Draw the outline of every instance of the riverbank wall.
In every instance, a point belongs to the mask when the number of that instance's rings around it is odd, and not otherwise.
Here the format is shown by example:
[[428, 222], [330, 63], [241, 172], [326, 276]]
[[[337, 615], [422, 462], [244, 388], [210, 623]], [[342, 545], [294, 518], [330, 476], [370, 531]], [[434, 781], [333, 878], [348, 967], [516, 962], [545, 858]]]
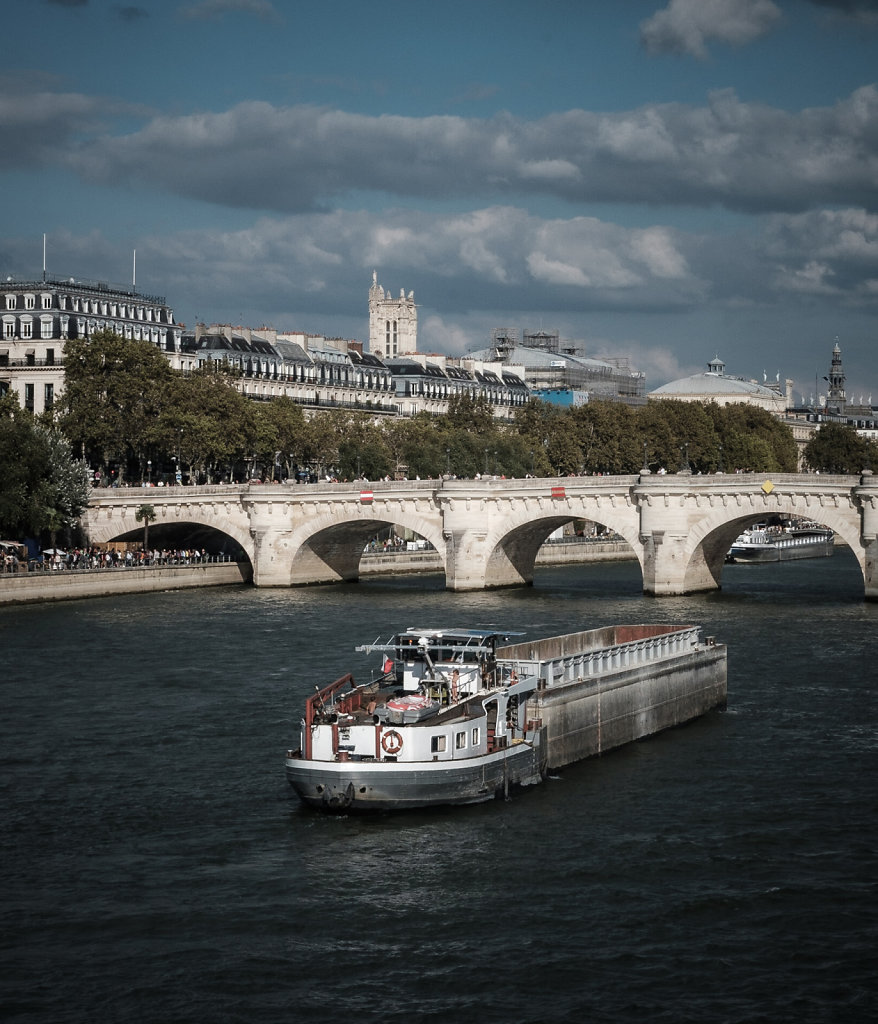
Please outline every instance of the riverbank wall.
[[[152, 566], [141, 568], [43, 571], [0, 575], [0, 606], [4, 605], [105, 596], [124, 593], [148, 592], [204, 586], [232, 585], [252, 582], [252, 569], [249, 562], [225, 562], [183, 566]], [[545, 545], [537, 555], [536, 565], [547, 565], [604, 560], [615, 560], [635, 557], [626, 543], [576, 541]], [[424, 551], [364, 554], [360, 564], [360, 576], [443, 572], [444, 566], [438, 551]]]
[[222, 562], [183, 566], [155, 566], [136, 568], [43, 571], [0, 577], [0, 605], [18, 604], [109, 596], [126, 593], [149, 592], [248, 583], [253, 575], [249, 563]]

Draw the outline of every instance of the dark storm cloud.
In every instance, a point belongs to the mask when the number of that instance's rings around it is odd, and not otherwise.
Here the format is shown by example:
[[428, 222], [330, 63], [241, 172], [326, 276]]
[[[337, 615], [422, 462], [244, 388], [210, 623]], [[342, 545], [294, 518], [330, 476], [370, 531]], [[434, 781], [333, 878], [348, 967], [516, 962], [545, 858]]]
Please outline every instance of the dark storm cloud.
[[46, 86], [33, 89], [24, 88], [10, 76], [0, 76], [0, 169], [18, 169], [44, 165], [57, 164], [59, 153], [76, 148], [78, 139], [95, 137], [99, 132], [106, 130], [106, 119], [118, 111], [118, 107], [98, 98], [75, 93], [64, 94], [53, 91]]
[[483, 121], [452, 117], [372, 117], [309, 107], [279, 108], [263, 102], [240, 104], [225, 112], [155, 118], [137, 132], [89, 138], [79, 149], [68, 145], [64, 159], [87, 180], [103, 184], [141, 184], [224, 206], [294, 212], [322, 209], [354, 191], [426, 199], [511, 201], [526, 196], [548, 196], [575, 202], [627, 202], [674, 205], [721, 205], [740, 212], [793, 211], [826, 204], [878, 206], [878, 89], [869, 84], [832, 107], [806, 109], [797, 113], [739, 100], [731, 90], [713, 93], [704, 108], [665, 103], [607, 115], [577, 109], [528, 122], [505, 114]]

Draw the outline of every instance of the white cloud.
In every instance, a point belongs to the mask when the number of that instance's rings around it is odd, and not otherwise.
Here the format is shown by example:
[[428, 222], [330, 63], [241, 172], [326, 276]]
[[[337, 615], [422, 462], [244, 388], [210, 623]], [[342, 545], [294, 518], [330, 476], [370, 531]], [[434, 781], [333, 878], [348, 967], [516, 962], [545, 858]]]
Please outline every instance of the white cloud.
[[707, 44], [712, 40], [738, 46], [749, 43], [770, 31], [781, 17], [781, 11], [772, 0], [672, 0], [667, 6], [641, 24], [641, 41], [648, 51], [654, 53], [685, 53], [703, 59], [707, 56]]

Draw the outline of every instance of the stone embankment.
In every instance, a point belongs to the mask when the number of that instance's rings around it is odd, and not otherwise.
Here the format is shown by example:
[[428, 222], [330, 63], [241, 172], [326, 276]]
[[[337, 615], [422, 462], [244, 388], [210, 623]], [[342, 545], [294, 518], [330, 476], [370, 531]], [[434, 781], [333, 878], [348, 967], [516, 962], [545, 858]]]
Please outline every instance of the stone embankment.
[[[42, 571], [0, 575], [0, 605], [62, 600], [196, 587], [250, 583], [252, 576], [251, 566], [246, 562], [222, 562], [180, 566], [168, 565], [126, 568]], [[537, 556], [536, 565], [572, 564], [584, 562], [629, 559], [635, 557], [632, 549], [625, 542], [577, 540], [544, 544]], [[434, 550], [366, 553], [360, 563], [360, 576], [442, 572], [443, 568], [440, 554]]]
[[124, 568], [44, 571], [0, 576], [0, 605], [27, 603], [108, 596], [126, 593], [148, 592], [245, 583], [250, 581], [251, 572], [249, 563], [219, 562], [184, 566], [151, 566], [140, 568]]

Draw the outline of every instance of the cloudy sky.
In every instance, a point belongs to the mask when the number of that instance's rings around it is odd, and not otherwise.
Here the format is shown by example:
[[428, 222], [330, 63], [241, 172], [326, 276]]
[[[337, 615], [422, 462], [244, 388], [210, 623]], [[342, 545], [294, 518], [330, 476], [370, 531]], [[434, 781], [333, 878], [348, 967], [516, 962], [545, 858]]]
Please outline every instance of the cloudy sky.
[[455, 354], [484, 346], [496, 327], [555, 330], [593, 355], [627, 355], [653, 388], [723, 357], [730, 373], [747, 377], [794, 377], [796, 395], [812, 396], [839, 338], [851, 397], [878, 393], [878, 0], [244, 0], [5, 0], [0, 88], [0, 274], [32, 278], [41, 276], [45, 232], [48, 273], [130, 284], [135, 249], [138, 289], [165, 296], [180, 320], [271, 326], [366, 340], [372, 270], [389, 291], [415, 290], [421, 350]]

